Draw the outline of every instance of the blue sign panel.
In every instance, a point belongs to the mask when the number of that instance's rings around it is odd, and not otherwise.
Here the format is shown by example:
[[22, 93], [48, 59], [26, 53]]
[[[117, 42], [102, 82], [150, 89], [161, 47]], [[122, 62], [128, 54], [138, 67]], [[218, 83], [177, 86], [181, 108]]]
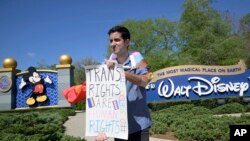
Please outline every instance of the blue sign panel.
[[[37, 85], [44, 89], [42, 94], [46, 95], [46, 100], [42, 101], [38, 101], [38, 96], [42, 95], [38, 93], [39, 90], [36, 90], [36, 85], [32, 83], [25, 83], [25, 86], [22, 88], [20, 88], [20, 86], [24, 80], [24, 75], [21, 75], [17, 77], [16, 82], [17, 93], [16, 94], [16, 103], [15, 107], [18, 108], [38, 107], [43, 106], [53, 106], [58, 105], [58, 78], [57, 73], [51, 72], [39, 72], [39, 78], [41, 78], [41, 80], [45, 80], [46, 78], [50, 78], [51, 82], [52, 83], [45, 83], [47, 82], [41, 83], [44, 85]], [[33, 100], [34, 98], [34, 103], [33, 103], [29, 105], [28, 100], [29, 99], [31, 99], [31, 96]], [[33, 92], [36, 91], [38, 92]]]
[[[153, 74], [158, 78], [151, 82], [147, 87], [147, 98], [148, 102], [170, 100], [192, 100], [204, 98], [219, 98], [237, 96], [250, 96], [250, 92], [249, 88], [250, 82], [250, 69], [247, 70], [242, 67], [238, 66], [229, 66], [224, 68], [220, 67], [198, 66], [194, 66], [190, 67], [186, 66], [184, 67], [180, 67], [162, 70]], [[205, 72], [205, 69], [210, 70], [209, 72]], [[221, 70], [221, 72], [218, 71]]]

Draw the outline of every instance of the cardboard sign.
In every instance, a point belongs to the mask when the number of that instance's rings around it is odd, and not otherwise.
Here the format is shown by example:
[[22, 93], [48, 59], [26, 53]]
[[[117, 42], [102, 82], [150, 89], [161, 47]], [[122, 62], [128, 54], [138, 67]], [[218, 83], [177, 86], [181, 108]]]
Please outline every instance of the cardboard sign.
[[87, 93], [86, 102], [86, 136], [96, 136], [101, 132], [105, 133], [109, 137], [124, 139], [128, 139], [128, 132], [127, 109], [127, 105], [125, 75], [122, 66], [118, 65], [113, 69], [109, 69], [106, 65], [94, 65], [85, 67], [86, 75], [86, 95]]

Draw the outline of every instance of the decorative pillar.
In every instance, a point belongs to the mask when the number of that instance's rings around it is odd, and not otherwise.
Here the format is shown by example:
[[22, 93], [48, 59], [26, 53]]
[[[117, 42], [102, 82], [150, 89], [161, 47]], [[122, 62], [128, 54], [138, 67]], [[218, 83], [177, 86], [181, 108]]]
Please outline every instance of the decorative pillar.
[[2, 64], [3, 66], [3, 68], [0, 68], [0, 110], [3, 111], [10, 110], [15, 108], [15, 103], [16, 83], [15, 78], [17, 73], [21, 71], [16, 69], [17, 63], [15, 59], [11, 58], [7, 58], [5, 59], [4, 59]]
[[63, 90], [70, 87], [74, 84], [74, 67], [75, 66], [71, 65], [72, 61], [72, 59], [69, 55], [65, 54], [64, 54], [60, 56], [59, 63], [61, 64], [57, 65], [56, 64], [56, 68], [58, 72], [58, 91], [59, 95], [58, 100], [58, 106], [61, 107], [72, 107], [72, 105], [66, 101], [66, 100], [63, 95]]

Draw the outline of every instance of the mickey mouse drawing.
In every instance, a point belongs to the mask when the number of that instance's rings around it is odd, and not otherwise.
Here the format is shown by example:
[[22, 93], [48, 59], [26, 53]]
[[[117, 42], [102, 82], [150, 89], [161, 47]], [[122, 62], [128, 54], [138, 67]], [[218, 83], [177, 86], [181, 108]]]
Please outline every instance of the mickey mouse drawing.
[[30, 106], [35, 104], [37, 102], [45, 102], [48, 98], [46, 94], [45, 95], [44, 86], [44, 82], [51, 84], [52, 82], [50, 78], [48, 76], [43, 80], [38, 73], [36, 69], [37, 68], [31, 67], [28, 68], [28, 73], [24, 75], [19, 86], [19, 89], [22, 89], [25, 85], [26, 87], [27, 83], [33, 86], [34, 86], [32, 92], [30, 96], [26, 101], [26, 104]]

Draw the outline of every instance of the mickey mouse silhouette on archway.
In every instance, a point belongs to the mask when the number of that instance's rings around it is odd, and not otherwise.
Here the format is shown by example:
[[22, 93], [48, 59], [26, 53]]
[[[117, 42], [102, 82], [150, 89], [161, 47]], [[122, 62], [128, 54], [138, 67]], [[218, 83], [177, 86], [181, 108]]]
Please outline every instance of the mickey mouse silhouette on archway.
[[31, 94], [27, 100], [26, 99], [26, 104], [30, 106], [35, 104], [37, 102], [42, 103], [40, 102], [45, 102], [48, 98], [46, 94], [45, 93], [44, 82], [51, 84], [52, 82], [50, 78], [48, 76], [43, 80], [39, 74], [38, 73], [35, 67], [29, 67], [28, 69], [28, 73], [24, 75], [19, 86], [19, 89], [21, 89], [28, 84], [33, 86], [33, 89]]

